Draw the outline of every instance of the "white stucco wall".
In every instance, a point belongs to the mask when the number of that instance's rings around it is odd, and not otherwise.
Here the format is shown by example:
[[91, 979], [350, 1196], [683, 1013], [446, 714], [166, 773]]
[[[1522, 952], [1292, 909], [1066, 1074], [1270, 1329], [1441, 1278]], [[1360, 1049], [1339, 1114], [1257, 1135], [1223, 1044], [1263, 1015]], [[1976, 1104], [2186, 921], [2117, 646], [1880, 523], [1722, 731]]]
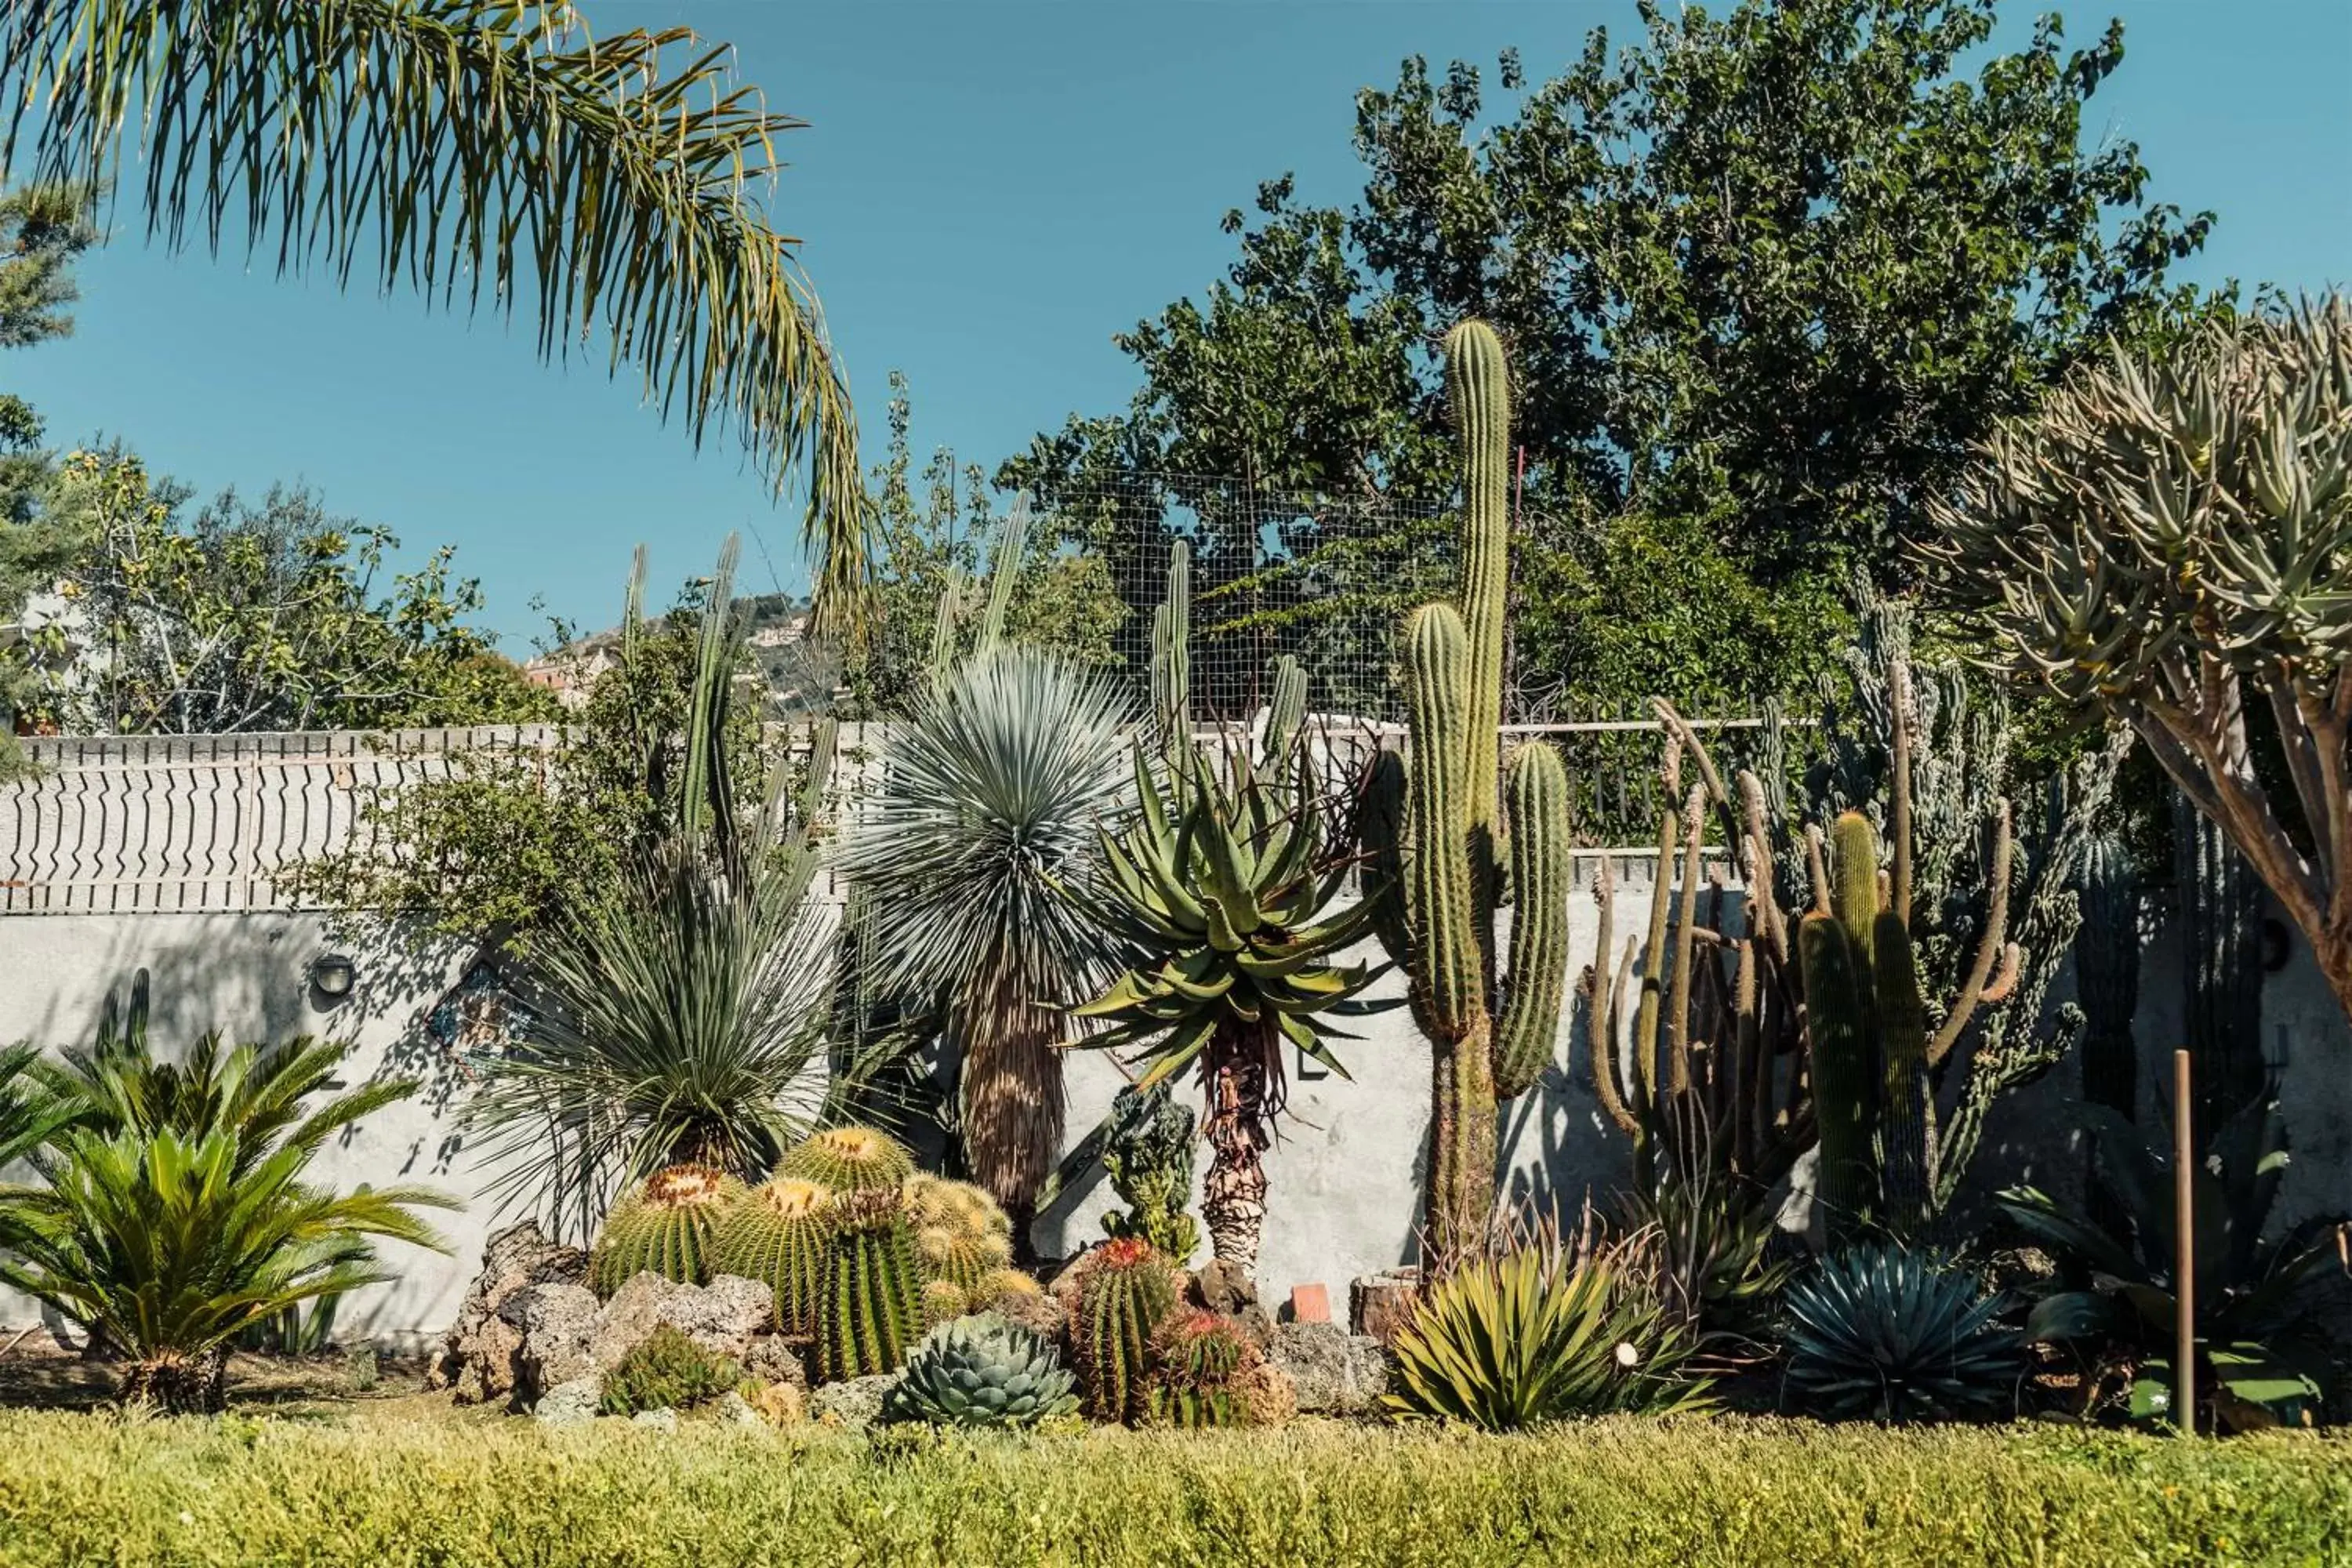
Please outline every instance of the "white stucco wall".
[[[401, 1341], [441, 1328], [455, 1313], [496, 1217], [478, 1194], [482, 1178], [453, 1129], [461, 1073], [426, 1047], [423, 1016], [462, 972], [464, 955], [444, 948], [351, 943], [318, 914], [226, 913], [0, 917], [0, 1037], [58, 1045], [87, 1039], [105, 994], [143, 964], [154, 973], [153, 1041], [169, 1049], [215, 1026], [242, 1037], [307, 1031], [353, 1041], [351, 1079], [408, 1072], [427, 1080], [419, 1097], [370, 1119], [324, 1154], [321, 1173], [340, 1185], [423, 1180], [469, 1199], [467, 1209], [439, 1221], [455, 1246], [451, 1257], [387, 1247], [400, 1279], [344, 1304], [338, 1331]], [[1307, 1280], [1328, 1283], [1341, 1310], [1349, 1278], [1404, 1260], [1411, 1247], [1429, 1087], [1429, 1049], [1402, 1008], [1358, 1024], [1370, 1039], [1343, 1047], [1352, 1079], [1301, 1076], [1292, 1055], [1291, 1120], [1266, 1160], [1271, 1185], [1259, 1282], [1270, 1301]], [[2279, 1217], [2352, 1208], [2352, 1040], [2301, 943], [2265, 991], [2266, 1029], [2288, 1031], [2284, 1103], [2295, 1152]], [[1504, 1142], [1515, 1191], [1552, 1197], [1570, 1214], [1589, 1190], [1603, 1197], [1625, 1173], [1623, 1143], [1603, 1125], [1583, 1060], [1569, 1061], [1568, 1037], [1582, 1041], [1580, 1021], [1570, 1020], [1544, 1082], [1505, 1111]], [[2082, 1163], [2073, 1145], [2077, 1079], [2070, 1061], [1998, 1111], [1970, 1180], [1979, 1190], [2022, 1179], [2071, 1187]], [[2141, 1015], [2143, 1120], [2150, 1118], [2179, 1019], [2179, 965], [2168, 936], [2159, 936], [2144, 956]], [[1095, 1239], [1112, 1194], [1098, 1180], [1040, 1218], [1034, 1239], [1052, 1256]], [[1122, 1079], [1110, 1061], [1082, 1051], [1068, 1062], [1069, 1135], [1074, 1142], [1099, 1121]], [[359, 986], [347, 1002], [328, 1007], [309, 988], [309, 961], [331, 947], [360, 956]], [[1571, 973], [1588, 960], [1595, 937], [1592, 900], [1580, 893], [1571, 906]], [[29, 1302], [0, 1297], [0, 1325], [34, 1321]], [[1636, 884], [1624, 891], [1637, 919], [1648, 889]]]

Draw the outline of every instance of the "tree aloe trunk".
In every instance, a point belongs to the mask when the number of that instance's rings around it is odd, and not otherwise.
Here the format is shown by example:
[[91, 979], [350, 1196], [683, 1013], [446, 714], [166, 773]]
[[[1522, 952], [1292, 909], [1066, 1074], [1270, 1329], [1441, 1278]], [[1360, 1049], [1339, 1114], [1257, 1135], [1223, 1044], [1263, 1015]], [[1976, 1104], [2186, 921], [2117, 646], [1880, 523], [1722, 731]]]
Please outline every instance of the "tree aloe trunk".
[[1207, 1068], [1210, 1115], [1205, 1132], [1213, 1158], [1204, 1179], [1202, 1210], [1216, 1258], [1254, 1279], [1265, 1217], [1267, 1178], [1263, 1166], [1270, 1068], [1280, 1043], [1269, 1026], [1222, 1025], [1211, 1043]]

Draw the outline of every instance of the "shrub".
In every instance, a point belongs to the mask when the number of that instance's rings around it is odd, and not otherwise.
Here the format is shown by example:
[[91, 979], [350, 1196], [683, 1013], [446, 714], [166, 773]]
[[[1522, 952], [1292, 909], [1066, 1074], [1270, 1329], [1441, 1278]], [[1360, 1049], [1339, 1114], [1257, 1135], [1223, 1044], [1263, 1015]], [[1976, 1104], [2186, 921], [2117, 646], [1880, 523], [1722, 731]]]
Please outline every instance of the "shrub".
[[1994, 1414], [2012, 1403], [2026, 1364], [2021, 1338], [1995, 1322], [2002, 1300], [1986, 1294], [1970, 1275], [1918, 1253], [1890, 1246], [1869, 1246], [1826, 1259], [1787, 1291], [1789, 1385], [1807, 1410], [1824, 1415], [1891, 1421]]
[[1562, 1418], [1619, 1411], [1665, 1412], [1706, 1407], [1707, 1384], [1685, 1372], [1695, 1342], [1687, 1330], [1670, 1319], [1637, 1255], [1622, 1246], [1580, 1259], [1547, 1232], [1501, 1254], [1464, 1262], [1433, 1289], [1393, 1344], [1398, 1373], [1383, 1404], [1399, 1416], [1436, 1418], [1495, 1431], [1517, 1429]]
[[736, 1387], [741, 1375], [732, 1360], [706, 1351], [675, 1325], [662, 1322], [604, 1377], [599, 1408], [606, 1415], [628, 1415], [656, 1409], [688, 1410]]

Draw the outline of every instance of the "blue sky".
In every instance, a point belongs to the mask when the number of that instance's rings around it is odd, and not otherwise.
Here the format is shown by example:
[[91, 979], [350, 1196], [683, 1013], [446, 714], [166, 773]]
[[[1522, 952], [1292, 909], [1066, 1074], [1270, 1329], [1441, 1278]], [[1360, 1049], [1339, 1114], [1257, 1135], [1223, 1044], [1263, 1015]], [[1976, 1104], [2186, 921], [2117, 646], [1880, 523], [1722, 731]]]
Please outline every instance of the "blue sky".
[[[1632, 36], [1632, 0], [1097, 0], [1097, 4], [904, 0], [593, 0], [584, 8], [597, 32], [686, 22], [740, 48], [740, 74], [812, 125], [784, 140], [776, 226], [797, 236], [856, 391], [871, 455], [879, 455], [887, 370], [910, 376], [918, 451], [945, 444], [990, 465], [1070, 413], [1123, 407], [1137, 380], [1109, 336], [1217, 276], [1233, 253], [1217, 220], [1267, 177], [1295, 169], [1306, 199], [1347, 201], [1361, 185], [1349, 142], [1355, 89], [1391, 82], [1403, 55], [1491, 62], [1512, 45], [1538, 79], [1572, 60], [1591, 25]], [[339, 294], [326, 280], [278, 280], [268, 267], [149, 248], [131, 216], [115, 243], [87, 261], [76, 337], [0, 357], [0, 384], [33, 400], [62, 444], [114, 435], [202, 492], [297, 479], [320, 488], [331, 509], [393, 527], [414, 555], [446, 541], [489, 595], [486, 617], [520, 654], [540, 625], [530, 602], [594, 626], [615, 619], [631, 547], [647, 540], [662, 588], [707, 565], [729, 529], [756, 531], [787, 586], [799, 584], [795, 510], [777, 508], [732, 447], [695, 448], [591, 362], [563, 372], [539, 364], [526, 324], [432, 315], [411, 295]], [[2127, 60], [2093, 102], [2088, 135], [2138, 139], [2158, 200], [2220, 213], [2212, 240], [2189, 274], [2314, 289], [2352, 278], [2352, 0], [2114, 0], [2071, 13], [2070, 38], [2087, 43], [2111, 14], [2126, 19]], [[2006, 32], [2021, 37], [2033, 8], [2005, 3]], [[749, 587], [767, 585], [758, 551], [747, 548]]]

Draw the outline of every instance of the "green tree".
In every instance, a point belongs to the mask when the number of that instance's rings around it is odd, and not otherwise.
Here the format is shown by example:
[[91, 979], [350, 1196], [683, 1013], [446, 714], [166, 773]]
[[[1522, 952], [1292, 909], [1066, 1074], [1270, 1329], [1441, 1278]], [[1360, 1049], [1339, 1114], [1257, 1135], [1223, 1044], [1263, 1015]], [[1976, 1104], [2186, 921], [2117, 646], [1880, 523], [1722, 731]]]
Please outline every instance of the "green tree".
[[63, 580], [71, 609], [28, 637], [35, 679], [28, 706], [46, 723], [78, 733], [198, 733], [491, 722], [552, 716], [552, 698], [528, 682], [465, 617], [481, 607], [478, 584], [454, 577], [448, 547], [383, 587], [386, 552], [398, 543], [389, 531], [329, 515], [314, 492], [274, 488], [257, 507], [227, 491], [189, 517], [185, 487], [151, 479], [139, 460], [121, 451], [73, 453], [49, 484], [48, 513], [80, 543]]
[[[905, 377], [895, 370], [890, 375], [889, 440], [886, 459], [871, 470], [878, 542], [869, 616], [845, 674], [856, 712], [881, 716], [906, 713], [929, 678], [943, 600], [951, 599], [950, 619], [958, 651], [970, 647], [982, 605], [982, 581], [1004, 537], [1003, 521], [989, 509], [987, 478], [977, 465], [959, 465], [951, 450], [940, 447], [917, 474], [910, 446], [911, 406]], [[1057, 651], [1082, 666], [1114, 662], [1113, 635], [1126, 613], [1098, 552], [1086, 549], [1024, 549], [1005, 625], [1011, 639]]]
[[[27, 694], [28, 678], [17, 648], [27, 597], [50, 588], [72, 557], [76, 538], [47, 513], [43, 504], [56, 473], [53, 458], [44, 445], [45, 424], [23, 397], [0, 392], [0, 779], [18, 770], [21, 756], [10, 731]], [[0, 348], [25, 347], [70, 334], [74, 323], [67, 310], [79, 297], [70, 265], [93, 239], [75, 192], [29, 185], [0, 195]]]
[[792, 242], [771, 227], [758, 195], [777, 171], [774, 139], [803, 124], [731, 79], [725, 48], [706, 48], [688, 28], [634, 29], [593, 41], [571, 5], [468, 0], [66, 0], [8, 6], [0, 21], [0, 93], [12, 106], [0, 143], [0, 167], [96, 195], [117, 181], [145, 215], [149, 237], [217, 252], [242, 228], [249, 252], [274, 252], [279, 271], [415, 288], [431, 302], [512, 308], [534, 294], [540, 353], [553, 360], [602, 334], [613, 373], [635, 365], [648, 402], [681, 418], [696, 439], [731, 428], [782, 484], [804, 467], [821, 618], [853, 618], [868, 552], [866, 507], [850, 399]]
[[[1118, 338], [1145, 379], [1124, 416], [1071, 421], [1003, 469], [1055, 502], [1158, 471], [1230, 476], [1255, 486], [1428, 503], [1448, 496], [1433, 342], [1457, 320], [1493, 321], [1525, 371], [1513, 424], [1524, 453], [1517, 680], [1522, 690], [1595, 680], [1568, 659], [1634, 653], [1620, 699], [1695, 680], [1675, 629], [1613, 648], [1581, 647], [1538, 591], [1592, 602], [1594, 585], [1689, 577], [1694, 586], [1736, 573], [1771, 593], [1744, 618], [1761, 625], [1801, 618], [1859, 561], [1885, 582], [1905, 571], [1890, 544], [1922, 532], [1924, 500], [1951, 481], [1974, 441], [2109, 336], [2143, 334], [2189, 302], [2167, 269], [2202, 243], [2210, 220], [2147, 200], [2147, 172], [2130, 141], [2083, 147], [2083, 109], [2124, 56], [2120, 25], [2075, 52], [2046, 17], [2025, 47], [1961, 68], [1992, 36], [1994, 0], [1749, 0], [1722, 14], [1644, 5], [1644, 34], [1613, 58], [1600, 31], [1569, 69], [1532, 86], [1508, 54], [1498, 75], [1511, 105], [1491, 116], [1481, 72], [1458, 61], [1440, 79], [1411, 58], [1392, 89], [1360, 93], [1354, 138], [1368, 168], [1363, 196], [1347, 211], [1299, 204], [1287, 175], [1261, 186], [1255, 218], [1227, 215], [1242, 252], [1227, 279]], [[1214, 481], [1170, 480], [1213, 535], [1196, 552], [1206, 599], [1238, 547]], [[1753, 646], [1727, 637], [1704, 648], [1703, 682], [1746, 694], [1759, 678]], [[1154, 570], [1108, 563], [1129, 603], [1149, 602]]]

